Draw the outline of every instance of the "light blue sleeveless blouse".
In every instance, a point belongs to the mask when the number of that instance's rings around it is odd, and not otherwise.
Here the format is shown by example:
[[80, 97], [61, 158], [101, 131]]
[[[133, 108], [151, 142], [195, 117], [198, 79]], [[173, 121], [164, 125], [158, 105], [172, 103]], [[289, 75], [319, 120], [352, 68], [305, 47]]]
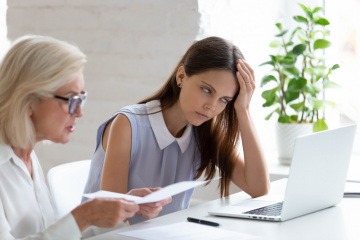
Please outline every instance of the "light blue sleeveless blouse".
[[[132, 131], [132, 138], [131, 155], [128, 185], [128, 191], [135, 188], [154, 187], [164, 187], [171, 184], [182, 181], [194, 180], [195, 173], [200, 161], [200, 156], [192, 129], [192, 125], [188, 125], [182, 137], [178, 138], [173, 137], [167, 128], [161, 112], [153, 113], [160, 110], [160, 102], [157, 100], [142, 104], [137, 104], [123, 108], [98, 128], [96, 149], [92, 159], [89, 175], [84, 192], [89, 193], [100, 190], [101, 177], [104, 161], [105, 153], [101, 143], [102, 138], [106, 124], [118, 114], [123, 114], [130, 120]], [[189, 190], [173, 196], [172, 202], [164, 207], [159, 216], [181, 210], [189, 207], [190, 199], [194, 190]], [[132, 224], [147, 220], [137, 215], [129, 220]]]

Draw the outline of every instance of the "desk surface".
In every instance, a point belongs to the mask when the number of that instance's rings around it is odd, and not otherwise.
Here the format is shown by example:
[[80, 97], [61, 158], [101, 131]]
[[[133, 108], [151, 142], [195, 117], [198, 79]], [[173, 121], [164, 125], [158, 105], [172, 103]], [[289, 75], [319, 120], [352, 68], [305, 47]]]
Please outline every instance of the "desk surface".
[[[273, 240], [305, 240], [319, 239], [350, 240], [360, 239], [360, 223], [359, 219], [360, 213], [360, 198], [344, 198], [341, 203], [334, 207], [283, 222], [267, 222], [256, 220], [238, 219], [232, 218], [209, 216], [208, 210], [240, 202], [242, 200], [249, 198], [245, 193], [240, 192], [223, 199], [219, 199], [197, 205], [188, 209], [153, 219], [142, 223], [112, 231], [89, 239], [94, 240], [106, 239], [111, 240], [120, 239], [129, 240], [134, 239], [118, 235], [119, 232], [131, 229], [144, 229], [179, 222], [186, 221], [187, 217], [193, 217], [213, 221], [220, 223], [220, 228], [256, 236], [260, 239]], [[272, 182], [271, 189], [271, 193], [281, 193], [285, 190], [286, 180]]]

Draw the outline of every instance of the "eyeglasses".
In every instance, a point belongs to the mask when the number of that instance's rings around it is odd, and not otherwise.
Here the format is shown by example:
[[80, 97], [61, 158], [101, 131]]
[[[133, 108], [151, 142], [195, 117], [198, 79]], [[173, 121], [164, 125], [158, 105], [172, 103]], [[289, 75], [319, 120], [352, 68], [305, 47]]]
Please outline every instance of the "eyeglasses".
[[67, 102], [68, 104], [68, 113], [72, 115], [73, 114], [81, 107], [81, 108], [84, 107], [84, 106], [86, 102], [88, 93], [86, 91], [82, 91], [81, 94], [82, 95], [75, 95], [68, 98], [56, 95], [52, 96], [55, 98], [60, 99]]

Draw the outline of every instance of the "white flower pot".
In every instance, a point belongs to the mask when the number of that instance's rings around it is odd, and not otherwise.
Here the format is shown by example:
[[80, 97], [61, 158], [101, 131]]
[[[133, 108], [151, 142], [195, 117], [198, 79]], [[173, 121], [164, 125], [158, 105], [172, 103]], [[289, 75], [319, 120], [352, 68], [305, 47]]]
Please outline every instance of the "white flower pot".
[[281, 164], [288, 165], [290, 165], [293, 153], [294, 145], [296, 137], [298, 136], [312, 133], [313, 129], [313, 124], [309, 123], [296, 124], [281, 123], [277, 123], [276, 126], [276, 135], [278, 155], [278, 158]]

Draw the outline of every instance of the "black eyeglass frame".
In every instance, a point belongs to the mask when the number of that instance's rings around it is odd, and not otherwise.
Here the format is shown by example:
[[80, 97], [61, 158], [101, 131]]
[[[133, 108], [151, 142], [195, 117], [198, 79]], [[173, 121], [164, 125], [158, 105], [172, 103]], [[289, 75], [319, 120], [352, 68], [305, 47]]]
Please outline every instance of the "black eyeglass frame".
[[69, 98], [63, 97], [58, 95], [54, 95], [53, 97], [67, 102], [68, 104], [68, 112], [70, 115], [74, 114], [79, 107], [84, 107], [85, 104], [87, 99], [88, 94], [87, 91], [83, 91], [82, 90], [81, 95], [76, 95], [72, 96]]

